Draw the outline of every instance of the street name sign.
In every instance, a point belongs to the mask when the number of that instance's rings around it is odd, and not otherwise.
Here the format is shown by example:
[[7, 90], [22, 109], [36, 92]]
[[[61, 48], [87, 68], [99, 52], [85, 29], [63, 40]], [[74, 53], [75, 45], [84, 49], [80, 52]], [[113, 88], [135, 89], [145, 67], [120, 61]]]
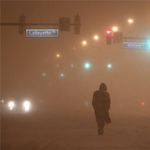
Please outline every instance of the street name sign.
[[57, 29], [26, 29], [26, 37], [58, 37], [59, 35], [59, 30]]
[[143, 42], [123, 42], [123, 48], [132, 49], [148, 49], [146, 50], [150, 49], [150, 42], [145, 43]]

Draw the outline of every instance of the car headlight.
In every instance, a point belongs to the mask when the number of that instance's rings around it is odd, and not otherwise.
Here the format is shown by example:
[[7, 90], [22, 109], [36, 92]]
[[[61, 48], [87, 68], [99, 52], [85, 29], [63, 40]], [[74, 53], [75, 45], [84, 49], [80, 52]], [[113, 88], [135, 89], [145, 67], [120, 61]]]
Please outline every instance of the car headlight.
[[15, 105], [16, 104], [12, 101], [10, 101], [8, 104], [8, 105], [11, 111], [14, 107]]
[[25, 101], [23, 104], [25, 111], [29, 111], [30, 107], [30, 102], [29, 101]]

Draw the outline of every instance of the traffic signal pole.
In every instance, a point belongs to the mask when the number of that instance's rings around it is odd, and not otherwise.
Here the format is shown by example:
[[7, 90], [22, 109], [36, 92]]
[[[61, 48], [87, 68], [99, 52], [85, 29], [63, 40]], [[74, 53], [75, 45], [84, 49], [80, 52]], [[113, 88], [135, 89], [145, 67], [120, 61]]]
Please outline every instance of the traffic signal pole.
[[149, 38], [137, 37], [122, 37], [122, 39], [129, 39], [142, 40], [148, 40]]
[[24, 33], [25, 27], [25, 26], [29, 26], [30, 29], [30, 26], [54, 26], [55, 29], [57, 25], [58, 26], [61, 32], [62, 31], [69, 31], [70, 26], [74, 26], [75, 30], [74, 34], [75, 33], [76, 34], [80, 34], [80, 24], [81, 26], [80, 20], [80, 16], [78, 14], [75, 16], [76, 20], [74, 20], [74, 23], [70, 23], [70, 18], [59, 18], [59, 23], [25, 23], [25, 16], [24, 17], [23, 12], [21, 16], [19, 16], [19, 23], [0, 23], [1, 26], [19, 26], [19, 33], [22, 34]]
[[113, 42], [116, 43], [122, 43], [124, 39], [125, 41], [129, 40], [143, 40], [148, 41], [149, 39], [150, 38], [138, 37], [123, 37], [123, 33], [121, 32], [114, 32], [113, 36], [111, 36], [112, 32], [110, 29], [107, 29], [106, 32], [106, 43], [107, 45], [111, 45], [112, 41], [113, 38]]

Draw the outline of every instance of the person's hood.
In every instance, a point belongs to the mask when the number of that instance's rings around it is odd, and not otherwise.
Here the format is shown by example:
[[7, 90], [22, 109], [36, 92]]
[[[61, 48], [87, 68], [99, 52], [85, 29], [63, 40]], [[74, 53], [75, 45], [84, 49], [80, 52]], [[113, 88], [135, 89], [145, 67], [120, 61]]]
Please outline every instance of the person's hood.
[[101, 92], [106, 92], [107, 91], [107, 87], [105, 83], [101, 83], [99, 89]]

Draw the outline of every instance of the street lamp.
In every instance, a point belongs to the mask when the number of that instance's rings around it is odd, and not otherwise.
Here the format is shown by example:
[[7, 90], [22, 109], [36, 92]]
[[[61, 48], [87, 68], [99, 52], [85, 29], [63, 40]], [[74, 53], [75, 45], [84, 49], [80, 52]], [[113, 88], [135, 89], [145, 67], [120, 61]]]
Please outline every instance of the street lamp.
[[86, 43], [88, 42], [84, 40], [82, 43], [84, 45], [88, 44]]
[[133, 23], [133, 19], [128, 19], [128, 23], [131, 24]]
[[118, 31], [118, 27], [115, 26], [111, 29], [114, 31]]
[[59, 58], [60, 56], [60, 54], [57, 54], [56, 57]]
[[97, 36], [96, 34], [94, 37], [95, 40], [98, 40], [99, 38], [98, 34]]

